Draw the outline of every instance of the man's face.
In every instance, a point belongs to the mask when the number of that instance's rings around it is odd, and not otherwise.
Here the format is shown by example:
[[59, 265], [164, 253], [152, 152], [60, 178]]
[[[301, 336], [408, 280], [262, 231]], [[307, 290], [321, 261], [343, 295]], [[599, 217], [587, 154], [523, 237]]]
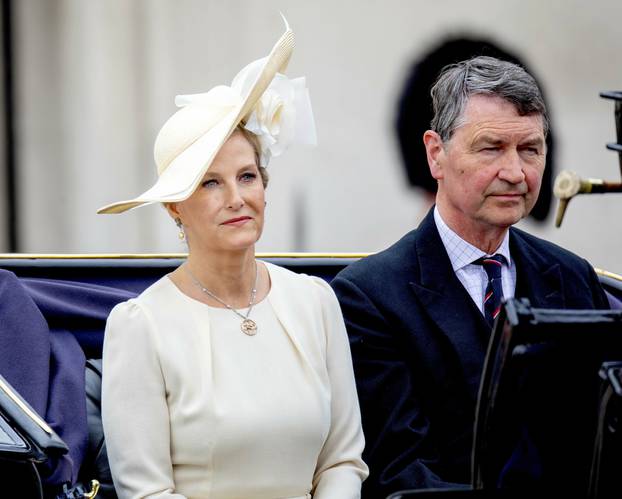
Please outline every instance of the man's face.
[[434, 132], [426, 132], [437, 136], [425, 138], [432, 174], [439, 182], [437, 201], [442, 215], [454, 230], [461, 228], [468, 231], [486, 231], [493, 228], [507, 228], [528, 214], [536, 202], [545, 165], [546, 148], [541, 115], [520, 116], [513, 104], [499, 97], [475, 95], [469, 98], [463, 114], [463, 125], [456, 129], [451, 139], [434, 149], [434, 141], [440, 141], [440, 137]]

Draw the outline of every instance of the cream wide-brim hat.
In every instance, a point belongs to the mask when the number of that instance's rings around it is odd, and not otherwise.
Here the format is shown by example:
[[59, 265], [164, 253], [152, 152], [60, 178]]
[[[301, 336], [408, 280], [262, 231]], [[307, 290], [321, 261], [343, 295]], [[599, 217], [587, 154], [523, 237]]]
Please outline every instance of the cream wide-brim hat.
[[98, 214], [116, 214], [151, 203], [178, 202], [187, 199], [195, 190], [221, 148], [238, 125], [246, 119], [277, 74], [285, 71], [294, 47], [294, 35], [285, 20], [286, 31], [275, 44], [269, 55], [246, 66], [235, 78], [231, 86], [216, 86], [206, 93], [189, 96], [177, 96], [176, 103], [184, 106], [164, 124], [155, 141], [154, 156], [159, 176], [154, 186], [134, 199], [112, 203], [99, 209]]

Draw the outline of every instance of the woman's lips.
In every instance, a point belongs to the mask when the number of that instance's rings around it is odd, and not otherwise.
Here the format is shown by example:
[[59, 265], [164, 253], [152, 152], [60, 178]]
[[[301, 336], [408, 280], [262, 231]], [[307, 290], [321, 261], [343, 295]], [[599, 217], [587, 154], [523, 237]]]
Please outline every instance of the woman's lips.
[[227, 220], [220, 225], [224, 225], [233, 226], [238, 226], [242, 225], [248, 221], [251, 220], [251, 217], [245, 216], [241, 217], [234, 218]]

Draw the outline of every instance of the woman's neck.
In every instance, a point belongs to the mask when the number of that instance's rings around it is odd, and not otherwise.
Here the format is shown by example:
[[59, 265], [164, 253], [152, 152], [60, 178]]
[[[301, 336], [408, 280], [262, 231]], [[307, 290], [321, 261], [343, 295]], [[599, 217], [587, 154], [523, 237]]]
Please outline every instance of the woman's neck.
[[212, 293], [228, 304], [234, 307], [248, 306], [248, 302], [251, 290], [255, 285], [257, 269], [253, 247], [239, 252], [217, 252], [197, 254], [190, 253], [185, 265], [190, 277], [195, 279]]

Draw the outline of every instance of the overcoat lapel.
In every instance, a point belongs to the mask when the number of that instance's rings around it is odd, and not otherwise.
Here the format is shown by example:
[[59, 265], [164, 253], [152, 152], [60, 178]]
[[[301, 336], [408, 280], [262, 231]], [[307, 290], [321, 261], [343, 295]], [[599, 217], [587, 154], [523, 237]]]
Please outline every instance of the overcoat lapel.
[[532, 306], [542, 308], [565, 308], [564, 291], [564, 284], [560, 266], [557, 262], [545, 259], [526, 239], [523, 233], [517, 229], [510, 229], [510, 251], [517, 270], [517, 280], [515, 298], [528, 297]]
[[442, 334], [444, 334], [453, 346], [460, 361], [473, 397], [476, 397], [479, 383], [479, 375], [484, 361], [490, 330], [483, 316], [453, 271], [451, 263], [437, 231], [432, 209], [417, 229], [414, 250], [414, 256], [417, 260], [420, 275], [415, 275], [411, 285], [413, 291], [423, 310], [427, 312]]
[[[490, 333], [490, 329], [481, 313], [456, 276], [435, 224], [432, 209], [417, 229], [412, 256], [416, 261], [415, 270], [408, 276], [415, 299], [436, 325], [439, 333], [445, 335], [453, 347], [461, 364], [473, 397], [477, 396], [479, 377], [485, 357]], [[516, 298], [528, 297], [533, 306], [545, 308], [564, 308], [563, 281], [559, 264], [545, 259], [529, 242], [520, 230], [510, 229], [510, 251], [517, 270]], [[429, 334], [435, 334], [433, 329]]]

